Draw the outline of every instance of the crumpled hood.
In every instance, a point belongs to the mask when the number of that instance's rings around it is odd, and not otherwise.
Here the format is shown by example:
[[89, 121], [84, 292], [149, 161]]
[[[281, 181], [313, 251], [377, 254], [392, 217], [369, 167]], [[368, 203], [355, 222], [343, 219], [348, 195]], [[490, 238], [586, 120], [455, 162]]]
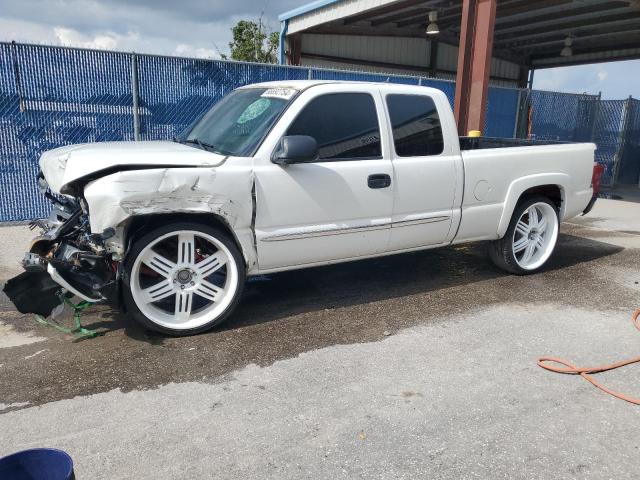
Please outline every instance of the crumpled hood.
[[39, 162], [40, 168], [52, 191], [58, 194], [67, 185], [84, 177], [92, 176], [101, 171], [113, 173], [114, 168], [121, 167], [128, 170], [135, 169], [136, 165], [142, 168], [174, 166], [180, 167], [217, 166], [224, 162], [225, 156], [209, 152], [193, 147], [170, 141], [145, 141], [143, 142], [109, 142], [85, 144], [67, 146], [44, 152], [41, 156]]

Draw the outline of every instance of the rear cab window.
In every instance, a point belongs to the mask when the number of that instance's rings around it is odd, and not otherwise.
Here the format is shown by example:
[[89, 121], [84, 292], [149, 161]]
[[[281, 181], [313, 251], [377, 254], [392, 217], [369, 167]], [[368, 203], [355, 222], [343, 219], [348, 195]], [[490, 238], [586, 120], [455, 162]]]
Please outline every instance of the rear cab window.
[[313, 137], [317, 141], [319, 149], [319, 161], [326, 161], [378, 159], [382, 156], [378, 115], [373, 97], [369, 93], [359, 92], [346, 92], [322, 94], [310, 100], [293, 121], [287, 131], [286, 135], [307, 135]]
[[393, 135], [393, 142], [396, 154], [400, 157], [417, 157], [439, 155], [444, 151], [444, 142], [442, 128], [437, 108], [432, 98], [424, 95], [400, 94], [387, 94], [386, 99]]

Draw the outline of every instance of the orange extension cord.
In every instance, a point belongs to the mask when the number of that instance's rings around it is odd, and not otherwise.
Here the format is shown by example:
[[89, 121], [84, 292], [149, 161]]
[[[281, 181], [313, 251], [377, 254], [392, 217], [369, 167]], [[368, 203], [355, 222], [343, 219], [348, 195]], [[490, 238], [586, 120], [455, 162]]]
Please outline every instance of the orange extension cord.
[[[636, 357], [625, 361], [621, 361], [613, 364], [606, 365], [590, 368], [580, 368], [564, 360], [552, 357], [542, 357], [537, 362], [540, 367], [553, 372], [567, 374], [579, 375], [596, 387], [609, 394], [615, 397], [636, 405], [640, 405], [640, 398], [634, 398], [612, 390], [606, 387], [593, 378], [591, 374], [599, 373], [615, 369], [635, 363], [640, 363], [640, 357]], [[640, 307], [632, 315], [632, 321], [636, 329], [640, 331]], [[545, 364], [545, 362], [553, 363], [563, 365], [568, 368], [557, 367]]]

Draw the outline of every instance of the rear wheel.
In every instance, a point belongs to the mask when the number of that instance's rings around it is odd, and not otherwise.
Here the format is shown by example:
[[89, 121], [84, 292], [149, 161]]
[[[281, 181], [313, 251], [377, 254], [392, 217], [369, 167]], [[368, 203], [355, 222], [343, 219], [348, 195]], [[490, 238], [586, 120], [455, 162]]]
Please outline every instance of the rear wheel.
[[186, 222], [156, 228], [135, 241], [125, 263], [124, 294], [127, 310], [138, 322], [153, 330], [174, 335], [189, 335], [205, 331], [220, 323], [231, 313], [238, 303], [245, 279], [244, 263], [240, 252], [233, 241], [225, 232], [205, 224]]
[[556, 246], [559, 229], [558, 213], [556, 207], [548, 198], [541, 196], [534, 196], [524, 199], [516, 208], [504, 237], [491, 243], [490, 250], [491, 258], [497, 266], [509, 272], [521, 275], [533, 273], [540, 269], [547, 261], [552, 254]]

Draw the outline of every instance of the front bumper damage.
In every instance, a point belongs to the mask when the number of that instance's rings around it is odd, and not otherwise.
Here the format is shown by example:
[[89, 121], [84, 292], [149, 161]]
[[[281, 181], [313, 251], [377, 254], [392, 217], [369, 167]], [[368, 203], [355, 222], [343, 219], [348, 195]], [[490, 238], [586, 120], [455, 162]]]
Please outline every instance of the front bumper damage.
[[41, 234], [32, 241], [31, 245], [22, 262], [24, 272], [8, 281], [3, 290], [20, 313], [33, 313], [47, 317], [67, 297], [75, 296], [92, 303], [107, 303], [116, 304], [119, 297], [118, 286], [120, 263], [113, 260], [104, 243], [115, 231], [106, 231], [100, 235], [90, 234], [88, 214], [82, 204], [82, 200], [76, 200], [69, 197], [54, 195], [47, 191], [45, 195], [55, 204], [49, 219], [32, 222], [30, 228], [42, 230]]

